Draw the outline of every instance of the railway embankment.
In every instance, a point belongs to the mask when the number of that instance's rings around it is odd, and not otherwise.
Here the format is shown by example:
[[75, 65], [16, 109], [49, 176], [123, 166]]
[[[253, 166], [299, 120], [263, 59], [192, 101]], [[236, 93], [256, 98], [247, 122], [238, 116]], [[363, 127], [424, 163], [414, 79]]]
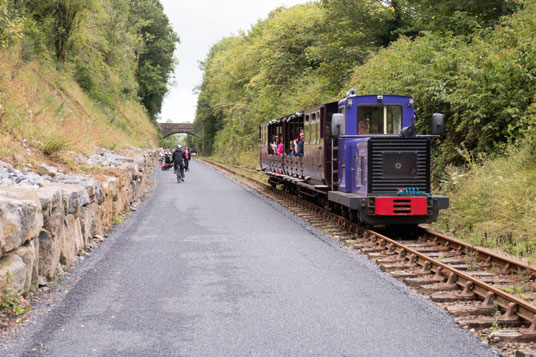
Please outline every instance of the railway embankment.
[[156, 151], [136, 149], [119, 153], [98, 148], [91, 156], [77, 159], [87, 166], [97, 168], [92, 173], [74, 174], [45, 164], [35, 167], [28, 165], [22, 170], [0, 161], [0, 300], [6, 300], [36, 289], [41, 285], [53, 280], [65, 269], [71, 267], [84, 252], [98, 241], [103, 240], [106, 232], [115, 223], [121, 220], [119, 216], [135, 206], [143, 198], [150, 188], [150, 179], [156, 160]]

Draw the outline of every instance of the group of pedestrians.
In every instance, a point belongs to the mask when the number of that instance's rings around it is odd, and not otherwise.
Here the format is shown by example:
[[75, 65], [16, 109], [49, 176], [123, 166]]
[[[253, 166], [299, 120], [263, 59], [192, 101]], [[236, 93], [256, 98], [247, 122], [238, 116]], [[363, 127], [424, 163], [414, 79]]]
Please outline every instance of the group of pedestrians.
[[164, 165], [165, 166], [171, 164], [172, 164], [172, 154], [170, 150], [168, 149], [161, 149], [159, 156], [159, 166], [161, 169], [165, 169]]
[[162, 149], [160, 153], [160, 166], [163, 170], [167, 170], [168, 168], [162, 166], [168, 166], [169, 168], [173, 164], [174, 172], [177, 176], [177, 182], [184, 182], [185, 171], [189, 171], [189, 162], [191, 158], [191, 153], [186, 145], [183, 149], [182, 145], [178, 144], [173, 152], [168, 149]]
[[184, 175], [184, 171], [189, 171], [189, 166], [190, 154], [187, 145], [183, 150], [182, 145], [178, 144], [172, 155], [174, 166], [174, 171], [177, 176], [177, 183], [184, 182], [185, 173]]

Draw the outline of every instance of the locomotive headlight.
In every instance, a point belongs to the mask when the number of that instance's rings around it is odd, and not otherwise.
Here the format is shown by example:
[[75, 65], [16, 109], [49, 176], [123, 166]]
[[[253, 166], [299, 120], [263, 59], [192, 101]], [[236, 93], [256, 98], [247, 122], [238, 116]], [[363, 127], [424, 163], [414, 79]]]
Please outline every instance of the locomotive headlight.
[[414, 99], [412, 98], [410, 98], [408, 103], [408, 107], [409, 105], [410, 107], [414, 105]]
[[378, 95], [377, 98], [377, 100], [381, 102], [383, 99], [383, 95]]

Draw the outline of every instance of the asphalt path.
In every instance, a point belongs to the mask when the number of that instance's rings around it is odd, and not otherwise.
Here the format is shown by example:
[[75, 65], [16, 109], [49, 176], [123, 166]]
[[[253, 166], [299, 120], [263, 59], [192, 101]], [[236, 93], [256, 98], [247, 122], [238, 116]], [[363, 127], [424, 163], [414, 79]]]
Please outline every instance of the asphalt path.
[[32, 319], [31, 326], [4, 351], [8, 356], [298, 356], [306, 355], [339, 356], [490, 356], [496, 353], [456, 324], [450, 316], [428, 299], [419, 295], [396, 280], [382, 273], [369, 261], [327, 237], [280, 206], [244, 188], [232, 180], [193, 159], [184, 183], [177, 184], [172, 172], [157, 171], [154, 188], [140, 208], [121, 225], [114, 229], [107, 240], [84, 261], [77, 266], [61, 288], [61, 296], [48, 313]]

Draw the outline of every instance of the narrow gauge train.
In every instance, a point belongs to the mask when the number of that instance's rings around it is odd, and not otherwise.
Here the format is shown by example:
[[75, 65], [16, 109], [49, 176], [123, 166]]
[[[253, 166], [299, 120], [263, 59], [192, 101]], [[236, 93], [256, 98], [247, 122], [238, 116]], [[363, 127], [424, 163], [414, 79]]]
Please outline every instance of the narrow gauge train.
[[[416, 135], [413, 97], [389, 95], [357, 95], [353, 88], [345, 98], [339, 101], [318, 105], [259, 125], [261, 171], [269, 176], [269, 183], [274, 186], [282, 184], [285, 190], [301, 197], [308, 197], [354, 221], [370, 225], [389, 225], [429, 223], [436, 221], [439, 210], [449, 208], [449, 197], [432, 195], [431, 191], [430, 156], [432, 140], [442, 135], [444, 129], [443, 114], [434, 114], [432, 118], [432, 135]], [[304, 152], [302, 157], [290, 155], [294, 139], [299, 137], [300, 132], [304, 132]], [[275, 136], [282, 139], [284, 151], [282, 156], [277, 155], [271, 144]]]

